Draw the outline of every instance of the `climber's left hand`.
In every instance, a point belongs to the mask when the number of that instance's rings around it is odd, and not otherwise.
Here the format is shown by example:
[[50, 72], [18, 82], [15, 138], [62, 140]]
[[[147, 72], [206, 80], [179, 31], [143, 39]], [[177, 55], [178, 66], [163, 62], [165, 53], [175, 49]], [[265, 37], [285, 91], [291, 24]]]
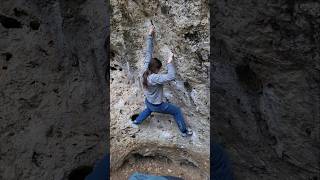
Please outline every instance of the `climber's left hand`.
[[170, 52], [169, 57], [167, 62], [168, 64], [172, 62], [173, 60], [174, 55], [173, 52]]
[[154, 35], [155, 33], [155, 28], [152, 24], [149, 28], [149, 35]]

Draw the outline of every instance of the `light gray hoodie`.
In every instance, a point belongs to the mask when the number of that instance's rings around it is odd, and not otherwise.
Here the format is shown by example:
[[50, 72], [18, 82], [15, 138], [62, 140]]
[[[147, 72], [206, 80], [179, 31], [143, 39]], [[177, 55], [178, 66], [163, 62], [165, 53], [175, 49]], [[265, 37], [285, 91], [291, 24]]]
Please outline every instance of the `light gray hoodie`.
[[[148, 101], [149, 102], [153, 104], [161, 104], [163, 99], [163, 85], [166, 83], [175, 79], [175, 69], [173, 64], [171, 63], [170, 63], [166, 65], [168, 70], [167, 74], [154, 74], [154, 73], [148, 76], [148, 87], [144, 89], [144, 94]], [[144, 62], [144, 71], [148, 69], [148, 66], [152, 58], [153, 49], [154, 45], [153, 40], [153, 36], [148, 34], [147, 39], [147, 47]]]

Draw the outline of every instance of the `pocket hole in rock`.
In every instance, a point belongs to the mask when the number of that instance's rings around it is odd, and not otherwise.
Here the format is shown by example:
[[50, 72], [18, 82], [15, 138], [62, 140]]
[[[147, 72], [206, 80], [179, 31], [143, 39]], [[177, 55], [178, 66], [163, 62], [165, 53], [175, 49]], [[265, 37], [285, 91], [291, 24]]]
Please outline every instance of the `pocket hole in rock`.
[[14, 14], [16, 17], [27, 16], [28, 14], [26, 11], [19, 8], [15, 8], [13, 9], [14, 13]]
[[139, 115], [140, 114], [135, 114], [131, 116], [131, 120], [134, 121]]
[[134, 153], [133, 155], [132, 153], [132, 157], [136, 160], [135, 161], [139, 160], [137, 161], [141, 160], [150, 161], [157, 160], [155, 161], [165, 162], [167, 164], [173, 163], [173, 161], [167, 157], [159, 154], [157, 154], [145, 156], [138, 153]]
[[110, 50], [110, 57], [113, 58], [116, 56], [116, 52], [112, 50]]
[[274, 87], [273, 84], [268, 83], [267, 86], [269, 88], [273, 88]]
[[197, 32], [192, 32], [194, 33], [188, 33], [184, 34], [184, 38], [187, 39], [191, 40], [189, 41], [199, 42], [199, 36]]
[[169, 14], [170, 8], [166, 6], [161, 6], [161, 13], [165, 15], [168, 14]]
[[308, 136], [312, 136], [311, 135], [312, 132], [310, 128], [307, 128], [305, 131]]
[[261, 83], [256, 74], [250, 67], [249, 65], [238, 65], [235, 70], [237, 70], [236, 71], [239, 81], [245, 85], [250, 89], [254, 91], [259, 91], [261, 88]]
[[8, 52], [4, 53], [1, 54], [4, 56], [5, 56], [5, 60], [8, 61], [12, 58], [12, 54]]
[[180, 165], [190, 166], [194, 168], [198, 168], [197, 167], [194, 163], [190, 161], [185, 159], [186, 160], [182, 160], [180, 163]]
[[4, 26], [2, 27], [9, 28], [22, 28], [22, 24], [17, 20], [13, 18], [8, 17], [1, 15], [0, 16], [0, 23]]
[[32, 30], [38, 30], [40, 26], [40, 22], [33, 20], [35, 21], [32, 21], [30, 22], [30, 26]]
[[190, 92], [192, 91], [192, 87], [189, 82], [185, 81], [184, 84], [185, 89]]

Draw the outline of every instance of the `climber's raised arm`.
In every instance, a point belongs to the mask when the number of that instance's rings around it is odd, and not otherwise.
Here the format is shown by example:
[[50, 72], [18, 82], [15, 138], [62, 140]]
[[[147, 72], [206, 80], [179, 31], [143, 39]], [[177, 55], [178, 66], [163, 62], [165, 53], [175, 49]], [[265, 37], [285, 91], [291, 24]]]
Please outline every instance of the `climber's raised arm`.
[[155, 85], [156, 84], [163, 84], [167, 82], [171, 81], [175, 79], [175, 73], [176, 73], [174, 65], [172, 61], [173, 61], [173, 53], [170, 53], [169, 58], [167, 62], [167, 67], [168, 71], [167, 74], [152, 74], [148, 77], [151, 84]]
[[155, 28], [152, 24], [149, 29], [149, 30], [146, 43], [147, 43], [146, 54], [145, 53], [144, 65], [144, 69], [147, 69], [150, 62], [152, 58], [153, 50], [154, 46], [153, 39], [155, 32]]

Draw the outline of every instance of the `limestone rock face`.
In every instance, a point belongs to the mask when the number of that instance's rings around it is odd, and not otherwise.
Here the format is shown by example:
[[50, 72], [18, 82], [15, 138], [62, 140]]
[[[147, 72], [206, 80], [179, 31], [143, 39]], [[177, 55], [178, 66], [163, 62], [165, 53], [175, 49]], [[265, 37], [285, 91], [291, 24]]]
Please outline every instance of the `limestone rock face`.
[[0, 2], [0, 123], [0, 179], [10, 180], [23, 179], [67, 179], [72, 170], [86, 171], [106, 152], [107, 126], [106, 89], [107, 85], [105, 76], [106, 70], [106, 54], [105, 43], [107, 35], [107, 6], [103, 0], [79, 0], [75, 1], [41, 0], [30, 1], [24, 0], [9, 1], [5, 0]]
[[[111, 87], [111, 131], [111, 150], [111, 167], [113, 173], [122, 171], [132, 156], [138, 154], [141, 159], [151, 156], [155, 158], [159, 157], [166, 157], [177, 167], [188, 162], [186, 168], [195, 168], [203, 179], [208, 178], [209, 172], [209, 88], [209, 16], [208, 1], [204, 0], [188, 1], [181, 0], [171, 1], [162, 0], [158, 1], [111, 0], [111, 6], [112, 14], [110, 23], [111, 29]], [[176, 80], [166, 85], [164, 91], [166, 100], [180, 106], [187, 123], [194, 130], [194, 136], [187, 138], [182, 138], [174, 119], [170, 115], [158, 114], [154, 113], [151, 117], [147, 119], [137, 129], [130, 126], [131, 116], [139, 113], [145, 108], [144, 103], [143, 89], [140, 84], [139, 78], [142, 72], [142, 68], [145, 52], [145, 40], [151, 19], [156, 28], [154, 57], [160, 58], [163, 65], [163, 72], [165, 72], [168, 53], [173, 47], [176, 52], [175, 64], [177, 71]], [[165, 174], [187, 177], [192, 176], [190, 172], [181, 175], [174, 170]], [[156, 173], [155, 169], [149, 169], [149, 173]]]
[[232, 159], [236, 177], [238, 179], [316, 179], [319, 171], [319, 96], [320, 70], [319, 41], [320, 5], [319, 1], [228, 1], [218, 0], [211, 3], [211, 39], [213, 46], [211, 50], [213, 60], [212, 69], [213, 73], [212, 86], [214, 92], [212, 105], [214, 113], [214, 124], [213, 128], [217, 141], [224, 143]]

